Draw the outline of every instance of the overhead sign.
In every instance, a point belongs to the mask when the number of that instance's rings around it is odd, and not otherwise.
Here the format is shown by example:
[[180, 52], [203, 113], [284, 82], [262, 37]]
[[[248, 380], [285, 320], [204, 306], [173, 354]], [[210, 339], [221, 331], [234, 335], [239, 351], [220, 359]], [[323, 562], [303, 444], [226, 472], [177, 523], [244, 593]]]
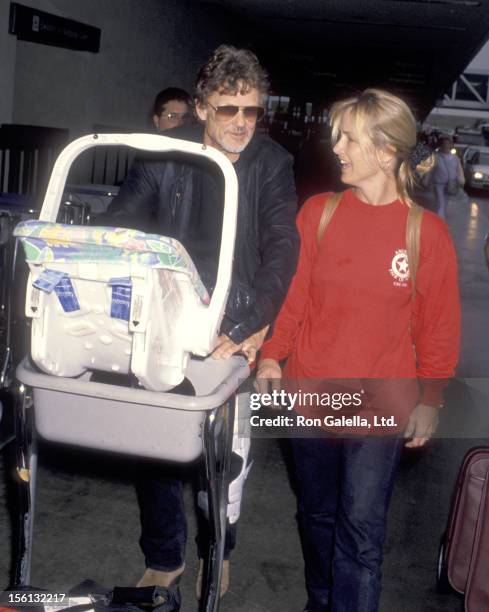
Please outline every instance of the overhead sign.
[[9, 33], [17, 35], [17, 39], [48, 45], [83, 51], [98, 52], [100, 47], [101, 30], [98, 28], [22, 5], [12, 1], [10, 8]]

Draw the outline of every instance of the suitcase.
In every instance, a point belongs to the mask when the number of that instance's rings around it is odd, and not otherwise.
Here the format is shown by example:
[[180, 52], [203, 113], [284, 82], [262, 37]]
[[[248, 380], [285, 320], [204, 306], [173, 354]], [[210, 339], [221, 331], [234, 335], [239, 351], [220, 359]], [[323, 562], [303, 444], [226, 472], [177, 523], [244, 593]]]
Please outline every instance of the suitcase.
[[473, 552], [469, 572], [466, 590], [465, 601], [465, 608], [467, 612], [476, 612], [489, 610], [489, 472], [486, 472], [485, 480], [474, 542]]
[[488, 577], [489, 559], [489, 447], [475, 447], [468, 452], [464, 458], [458, 479], [447, 530], [443, 536], [439, 552], [437, 577], [439, 590], [445, 591], [450, 588], [465, 596], [465, 612], [483, 612], [489, 610], [489, 581]]

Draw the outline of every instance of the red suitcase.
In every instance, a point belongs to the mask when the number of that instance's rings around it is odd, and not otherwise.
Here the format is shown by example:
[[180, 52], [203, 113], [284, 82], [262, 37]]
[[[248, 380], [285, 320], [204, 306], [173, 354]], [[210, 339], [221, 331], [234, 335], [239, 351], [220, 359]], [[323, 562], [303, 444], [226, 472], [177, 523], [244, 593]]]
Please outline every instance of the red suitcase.
[[465, 455], [459, 475], [447, 531], [443, 537], [438, 560], [438, 587], [444, 591], [448, 585], [460, 593], [465, 593], [465, 612], [489, 612], [489, 447], [475, 447]]

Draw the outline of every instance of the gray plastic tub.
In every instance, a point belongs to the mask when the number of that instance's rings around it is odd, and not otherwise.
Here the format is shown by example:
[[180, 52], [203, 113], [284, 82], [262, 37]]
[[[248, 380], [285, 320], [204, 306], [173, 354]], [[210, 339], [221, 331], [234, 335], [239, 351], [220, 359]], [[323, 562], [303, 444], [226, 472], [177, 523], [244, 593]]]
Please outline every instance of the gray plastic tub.
[[191, 360], [186, 375], [195, 387], [197, 395], [193, 397], [124, 387], [89, 381], [88, 374], [76, 379], [55, 377], [39, 372], [26, 358], [19, 364], [16, 375], [19, 381], [33, 389], [35, 428], [39, 435], [46, 440], [149, 458], [187, 462], [196, 459], [202, 452], [202, 426], [206, 412], [223, 404], [249, 375], [249, 370], [245, 359], [240, 356], [225, 360]]

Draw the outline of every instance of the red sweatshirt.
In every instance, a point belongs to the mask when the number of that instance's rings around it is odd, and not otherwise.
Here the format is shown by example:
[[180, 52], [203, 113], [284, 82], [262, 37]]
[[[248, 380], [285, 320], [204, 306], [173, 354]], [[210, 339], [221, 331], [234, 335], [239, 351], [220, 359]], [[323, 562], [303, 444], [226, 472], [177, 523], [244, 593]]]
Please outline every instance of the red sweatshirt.
[[[410, 404], [420, 402], [435, 406], [442, 404], [442, 389], [448, 378], [453, 376], [459, 353], [460, 317], [456, 256], [446, 223], [430, 212], [424, 210], [421, 231], [420, 257], [416, 280], [416, 298], [412, 300], [405, 240], [408, 206], [398, 200], [386, 205], [375, 206], [364, 203], [350, 189], [345, 192], [325, 232], [318, 251], [316, 243], [317, 229], [327, 195], [320, 194], [309, 199], [298, 214], [297, 223], [301, 238], [301, 251], [297, 270], [285, 302], [275, 323], [273, 337], [263, 345], [261, 357], [280, 361], [289, 357], [284, 370], [284, 380], [355, 379], [410, 379], [411, 392], [415, 384], [415, 398], [411, 394]], [[416, 378], [421, 382], [421, 396]]]

